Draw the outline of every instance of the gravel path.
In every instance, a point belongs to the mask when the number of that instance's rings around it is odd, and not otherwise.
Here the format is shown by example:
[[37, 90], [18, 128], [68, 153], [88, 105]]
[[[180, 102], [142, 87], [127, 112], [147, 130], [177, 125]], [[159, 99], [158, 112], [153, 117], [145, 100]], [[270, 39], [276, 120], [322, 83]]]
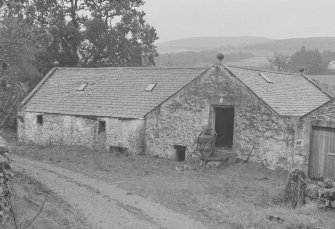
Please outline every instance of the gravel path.
[[149, 200], [132, 194], [111, 184], [106, 183], [66, 169], [61, 168], [45, 163], [38, 162], [15, 156], [14, 157], [14, 169], [22, 172], [40, 181], [57, 194], [86, 216], [89, 222], [94, 228], [109, 229], [149, 229], [157, 228], [161, 229], [165, 228], [172, 229], [196, 229], [205, 228], [203, 225], [181, 214], [177, 213]]

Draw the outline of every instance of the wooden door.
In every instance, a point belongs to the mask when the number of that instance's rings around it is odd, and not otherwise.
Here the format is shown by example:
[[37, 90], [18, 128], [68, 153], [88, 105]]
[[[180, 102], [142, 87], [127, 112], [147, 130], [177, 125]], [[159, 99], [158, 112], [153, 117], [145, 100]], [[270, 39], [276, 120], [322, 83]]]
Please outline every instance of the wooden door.
[[309, 176], [316, 179], [323, 178], [329, 178], [334, 179], [335, 177], [335, 128], [313, 127], [312, 130], [311, 148], [310, 157], [309, 172]]

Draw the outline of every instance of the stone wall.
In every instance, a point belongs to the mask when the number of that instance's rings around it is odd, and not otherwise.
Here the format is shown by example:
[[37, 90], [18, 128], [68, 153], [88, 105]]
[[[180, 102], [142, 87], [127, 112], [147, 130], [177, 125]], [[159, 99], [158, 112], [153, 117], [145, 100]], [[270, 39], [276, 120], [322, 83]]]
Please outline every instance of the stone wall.
[[[138, 120], [132, 119], [126, 120], [122, 120], [114, 118], [101, 118], [81, 116], [74, 116], [55, 114], [47, 114], [27, 112], [23, 112], [18, 119], [18, 136], [19, 142], [26, 144], [51, 145], [80, 145], [103, 150], [109, 150], [111, 145], [112, 146], [127, 148], [130, 153], [143, 153], [143, 136], [144, 120]], [[106, 121], [106, 132], [98, 133], [98, 121]], [[37, 124], [37, 115], [42, 115], [43, 119], [43, 124]]]
[[302, 166], [305, 155], [301, 155], [295, 154], [296, 144], [300, 142], [296, 140], [296, 132], [302, 122], [297, 118], [290, 118], [280, 117], [251, 91], [237, 79], [233, 77], [224, 69], [218, 69], [218, 67], [213, 67], [202, 76], [179, 92], [152, 112], [146, 116], [146, 134], [147, 152], [152, 155], [156, 155], [171, 158], [175, 158], [175, 150], [172, 146], [177, 144], [187, 146], [191, 151], [194, 140], [202, 130], [208, 127], [213, 128], [214, 107], [219, 106], [225, 106], [234, 107], [235, 112], [234, 123], [233, 150], [240, 158], [246, 158], [253, 147], [255, 148], [251, 158], [251, 160], [264, 163], [270, 168], [274, 168], [278, 166], [286, 168], [297, 166]]

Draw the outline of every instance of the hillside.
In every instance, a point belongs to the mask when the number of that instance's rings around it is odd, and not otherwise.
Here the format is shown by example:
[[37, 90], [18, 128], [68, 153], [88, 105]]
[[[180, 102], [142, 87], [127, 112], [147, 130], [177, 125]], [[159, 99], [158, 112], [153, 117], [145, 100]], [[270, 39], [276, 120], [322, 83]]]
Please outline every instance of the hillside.
[[239, 47], [245, 51], [263, 51], [276, 52], [274, 51], [282, 52], [286, 52], [290, 53], [294, 52], [298, 50], [303, 46], [304, 46], [309, 49], [330, 50], [335, 50], [335, 37], [313, 37], [309, 38], [297, 38], [277, 40], [274, 40], [263, 43], [256, 44], [252, 44], [244, 47]]
[[182, 67], [207, 66], [213, 64], [216, 60], [216, 54], [222, 51], [225, 55], [225, 62], [233, 65], [246, 67], [263, 68], [267, 65], [268, 61], [267, 58], [273, 56], [274, 52], [278, 52], [285, 53], [289, 55], [297, 51], [304, 45], [307, 49], [332, 50], [335, 50], [335, 37], [324, 37], [296, 38], [276, 40], [260, 37], [195, 37], [159, 43], [156, 43], [160, 56], [155, 59], [157, 66], [162, 66], [169, 67], [173, 66]]
[[282, 39], [278, 40], [270, 39], [262, 37], [195, 37], [189, 38], [158, 43], [156, 44], [159, 54], [172, 53], [176, 53], [186, 51], [201, 51], [213, 49], [224, 51], [250, 51], [258, 53], [273, 53], [274, 51], [283, 52], [294, 52], [304, 46], [309, 49], [314, 49], [316, 48], [322, 50], [328, 49], [335, 50], [335, 37], [321, 37], [299, 38]]
[[199, 51], [218, 48], [231, 49], [255, 44], [264, 43], [271, 41], [271, 39], [260, 37], [245, 36], [237, 37], [230, 37], [194, 37], [176, 40], [164, 42], [160, 42], [156, 44], [159, 54], [167, 53], [189, 51]]

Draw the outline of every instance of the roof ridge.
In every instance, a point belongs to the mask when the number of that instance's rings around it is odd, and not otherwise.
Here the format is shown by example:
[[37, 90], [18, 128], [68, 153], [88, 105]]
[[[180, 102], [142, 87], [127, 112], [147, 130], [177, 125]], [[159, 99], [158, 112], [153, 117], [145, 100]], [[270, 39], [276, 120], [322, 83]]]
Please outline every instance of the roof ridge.
[[304, 78], [317, 88], [325, 94], [331, 99], [333, 98], [327, 91], [323, 89], [311, 79], [307, 76], [305, 75], [303, 75]]
[[92, 68], [74, 67], [59, 67], [56, 69], [61, 70], [114, 70], [127, 69], [132, 70], [130, 69], [143, 70], [170, 70], [177, 69], [175, 70], [184, 69], [184, 70], [191, 69], [207, 69], [211, 66], [207, 67], [104, 67]]
[[301, 74], [297, 73], [283, 72], [271, 70], [261, 69], [256, 69], [244, 67], [236, 66], [227, 65], [227, 67], [240, 69], [253, 71], [262, 72], [275, 73], [277, 74], [288, 75], [301, 76]]

